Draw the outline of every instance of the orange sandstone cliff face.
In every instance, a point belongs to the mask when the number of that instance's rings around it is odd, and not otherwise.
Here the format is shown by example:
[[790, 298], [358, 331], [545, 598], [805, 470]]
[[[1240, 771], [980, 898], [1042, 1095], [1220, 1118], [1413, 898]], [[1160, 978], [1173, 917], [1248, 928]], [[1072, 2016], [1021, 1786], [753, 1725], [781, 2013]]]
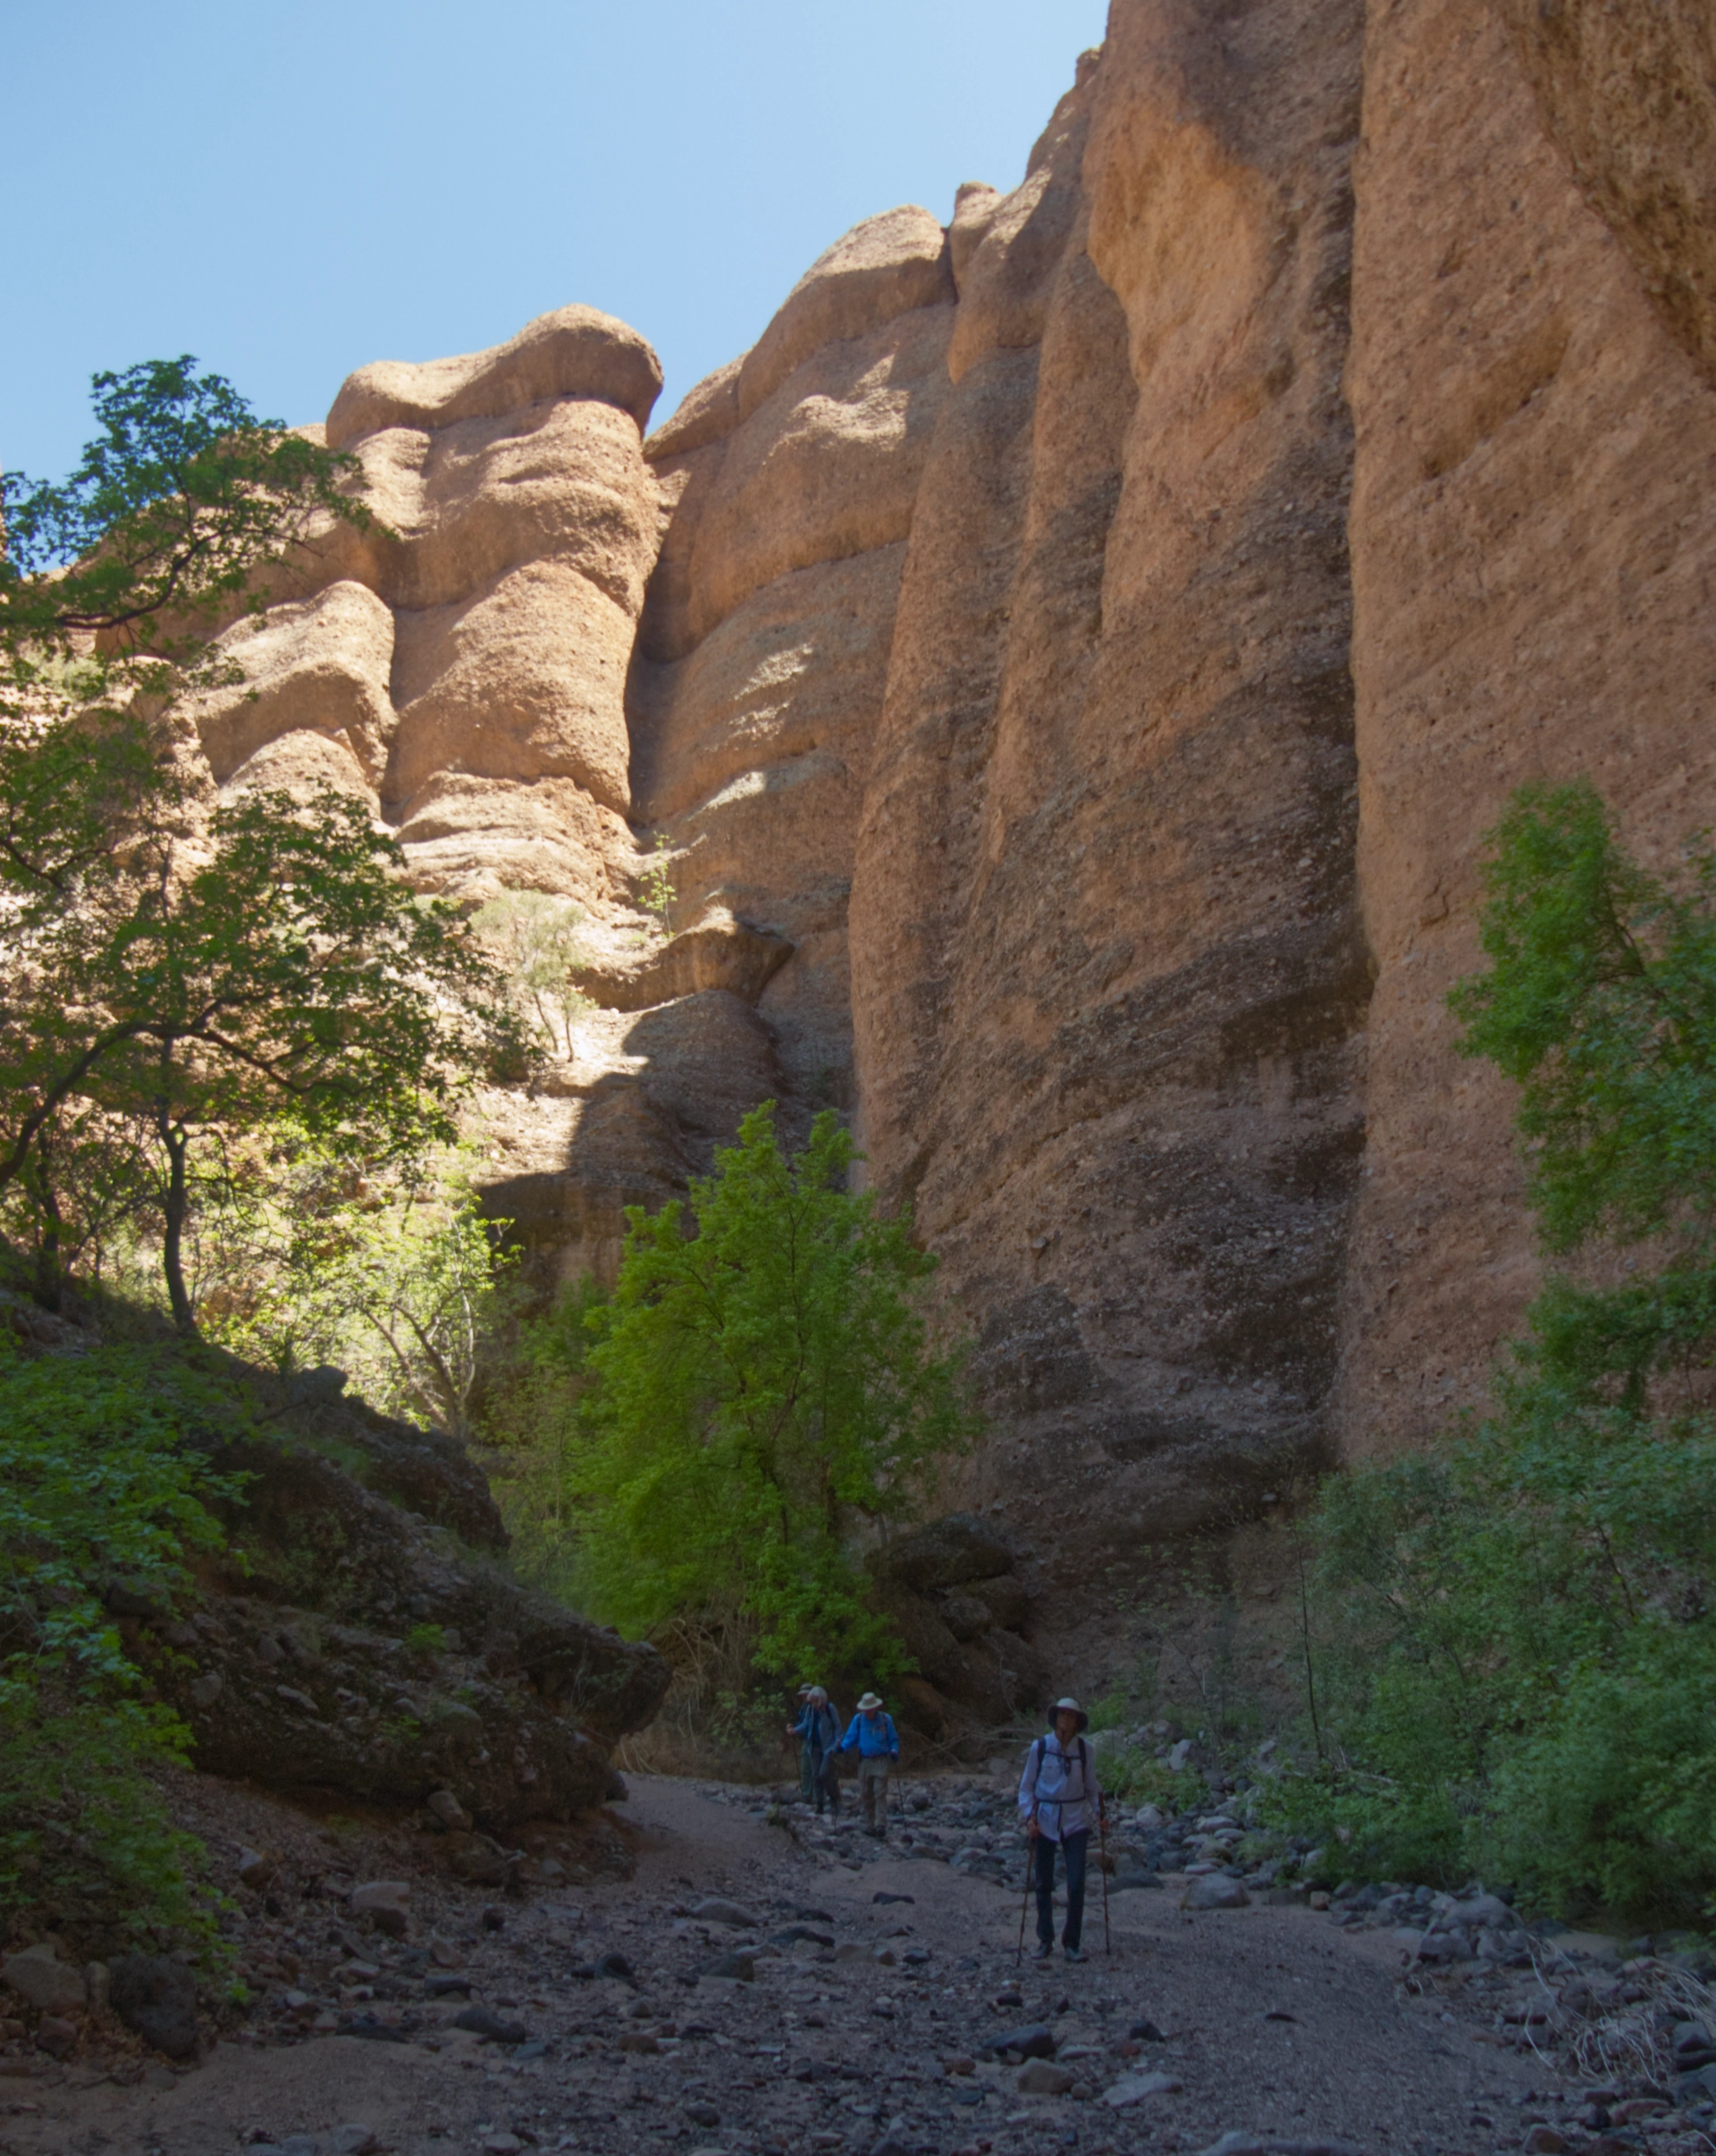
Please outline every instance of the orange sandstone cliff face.
[[[549, 315], [492, 354], [352, 376], [327, 430], [362, 456], [392, 541], [332, 534], [230, 638], [257, 695], [212, 697], [198, 720], [223, 785], [325, 777], [362, 790], [399, 833], [418, 880], [475, 900], [506, 885], [573, 894], [589, 909], [594, 1013], [534, 1091], [487, 1103], [492, 1195], [552, 1273], [613, 1271], [627, 1203], [660, 1204], [769, 1096], [793, 1133], [822, 1104], [851, 1115], [884, 1201], [911, 1200], [951, 1318], [971, 1330], [992, 1425], [965, 1494], [1022, 1527], [1069, 1580], [1124, 1551], [1267, 1506], [1299, 1464], [1428, 1439], [1482, 1384], [1535, 1279], [1502, 1086], [1454, 1056], [1443, 995], [1472, 963], [1480, 839], [1519, 781], [1590, 772], [1651, 854], [1710, 817], [1716, 542], [1716, 88], [1707, 10], [1554, 0], [1291, 0], [1214, 11], [1191, 0], [1115, 0], [1105, 48], [1085, 57], [1013, 193], [963, 187], [948, 221], [910, 206], [868, 220], [813, 264], [755, 343], [644, 436], [660, 372], [635, 333], [585, 308]], [[639, 907], [652, 857], [674, 879], [665, 933]]]

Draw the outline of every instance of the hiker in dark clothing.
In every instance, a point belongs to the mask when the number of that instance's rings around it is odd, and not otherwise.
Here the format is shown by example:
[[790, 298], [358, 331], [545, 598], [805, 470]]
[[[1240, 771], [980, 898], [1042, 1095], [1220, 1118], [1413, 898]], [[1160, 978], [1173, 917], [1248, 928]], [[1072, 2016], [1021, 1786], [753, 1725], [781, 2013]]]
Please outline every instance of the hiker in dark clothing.
[[1066, 1924], [1063, 1937], [1065, 1959], [1076, 1962], [1084, 1959], [1081, 1946], [1087, 1850], [1090, 1833], [1098, 1825], [1101, 1793], [1090, 1749], [1082, 1733], [1089, 1719], [1074, 1699], [1062, 1698], [1051, 1711], [1049, 1730], [1031, 1745], [1020, 1785], [1019, 1804], [1030, 1839], [1037, 1904], [1037, 1939], [1032, 1958], [1045, 1960], [1053, 1953], [1055, 1862], [1057, 1847], [1064, 1858], [1067, 1898]]
[[800, 1738], [801, 1783], [804, 1802], [812, 1803], [819, 1816], [829, 1805], [838, 1816], [838, 1783], [835, 1770], [840, 1732], [838, 1717], [823, 1686], [809, 1687], [798, 1719], [788, 1733]]
[[801, 1800], [808, 1804], [812, 1801], [813, 1789], [811, 1750], [807, 1730], [810, 1694], [813, 1687], [807, 1682], [798, 1688], [795, 1701], [798, 1717], [794, 1724], [786, 1726], [786, 1733], [788, 1739], [797, 1739], [799, 1745], [798, 1758], [801, 1795]]

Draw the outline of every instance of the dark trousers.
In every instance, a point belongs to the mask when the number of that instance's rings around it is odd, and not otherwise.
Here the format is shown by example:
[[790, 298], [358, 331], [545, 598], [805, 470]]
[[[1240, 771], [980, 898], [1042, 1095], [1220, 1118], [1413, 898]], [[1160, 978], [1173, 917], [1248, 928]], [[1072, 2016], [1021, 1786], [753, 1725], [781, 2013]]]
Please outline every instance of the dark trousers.
[[1081, 1939], [1088, 1831], [1069, 1834], [1059, 1844], [1040, 1833], [1033, 1843], [1033, 1868], [1037, 1901], [1037, 1937], [1047, 1945], [1054, 1942], [1053, 1893], [1056, 1848], [1064, 1854], [1067, 1895], [1067, 1910], [1064, 1945], [1077, 1949]]

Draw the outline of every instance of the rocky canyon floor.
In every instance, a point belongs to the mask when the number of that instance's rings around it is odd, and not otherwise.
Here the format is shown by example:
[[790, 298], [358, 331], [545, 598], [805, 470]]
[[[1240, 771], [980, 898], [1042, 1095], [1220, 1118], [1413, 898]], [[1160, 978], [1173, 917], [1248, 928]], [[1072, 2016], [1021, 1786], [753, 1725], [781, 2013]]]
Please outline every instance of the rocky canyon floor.
[[[1442, 1979], [1408, 1985], [1392, 1934], [1349, 1931], [1304, 1906], [1182, 1911], [1178, 1880], [1111, 1898], [1112, 1952], [1104, 1952], [1100, 1892], [1089, 1911], [1085, 1962], [1016, 1960], [1021, 1905], [1008, 1774], [903, 1783], [901, 1797], [1006, 1859], [1005, 1884], [905, 1850], [847, 1826], [828, 1838], [795, 1806], [760, 1816], [769, 1792], [638, 1776], [624, 1808], [635, 1874], [498, 1902], [433, 1871], [413, 1883], [407, 1938], [358, 1937], [328, 1901], [275, 1904], [299, 1988], [273, 1984], [248, 2020], [187, 2069], [92, 2053], [0, 2079], [0, 2149], [9, 2156], [223, 2156], [240, 2149], [314, 2156], [517, 2156], [526, 2150], [920, 2156], [1207, 2150], [1452, 2152], [1577, 2147], [1582, 2089], [1504, 2038], [1503, 1985], [1522, 2024], [1535, 1971], [1472, 1989]], [[1595, 2146], [1680, 2149], [1680, 2138], [1634, 2131]]]

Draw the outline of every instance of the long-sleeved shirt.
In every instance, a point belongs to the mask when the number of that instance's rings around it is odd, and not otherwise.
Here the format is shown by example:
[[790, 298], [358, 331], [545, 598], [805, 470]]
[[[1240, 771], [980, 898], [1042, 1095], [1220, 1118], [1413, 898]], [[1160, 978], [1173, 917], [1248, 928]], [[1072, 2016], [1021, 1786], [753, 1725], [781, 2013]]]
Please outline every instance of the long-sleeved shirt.
[[1040, 1833], [1052, 1841], [1096, 1829], [1100, 1790], [1093, 1753], [1086, 1740], [1077, 1737], [1064, 1754], [1056, 1733], [1051, 1731], [1034, 1741], [1029, 1751], [1019, 1790], [1019, 1809], [1028, 1822], [1034, 1811]]
[[890, 1717], [885, 1711], [878, 1710], [870, 1714], [855, 1713], [841, 1741], [840, 1749], [845, 1752], [857, 1747], [862, 1759], [882, 1757], [897, 1758], [899, 1750], [897, 1732]]
[[791, 1732], [815, 1755], [823, 1755], [833, 1749], [839, 1738], [839, 1725], [837, 1714], [831, 1706], [814, 1707], [807, 1701]]

